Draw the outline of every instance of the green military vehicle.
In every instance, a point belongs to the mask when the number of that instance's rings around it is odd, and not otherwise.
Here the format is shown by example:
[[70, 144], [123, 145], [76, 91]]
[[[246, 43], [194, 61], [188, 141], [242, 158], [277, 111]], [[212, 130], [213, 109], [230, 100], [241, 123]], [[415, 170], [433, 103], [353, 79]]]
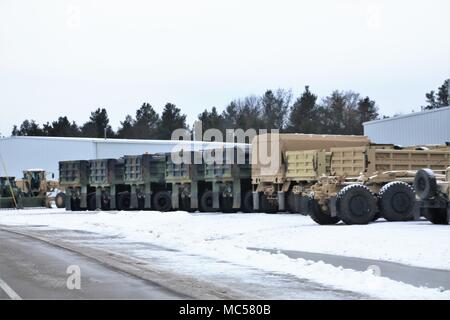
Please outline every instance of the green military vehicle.
[[[211, 211], [234, 212], [241, 210], [244, 212], [251, 212], [253, 209], [253, 205], [251, 183], [251, 169], [249, 149], [244, 147], [236, 147], [234, 148], [217, 149], [209, 151], [205, 149], [204, 174], [204, 178], [207, 189], [200, 198], [200, 208], [204, 211]], [[216, 157], [217, 152], [220, 152], [218, 160]]]
[[128, 155], [123, 157], [124, 161], [124, 170], [123, 183], [127, 191], [117, 192], [117, 210], [124, 210], [133, 209], [144, 210], [148, 210], [153, 209], [161, 211], [167, 211], [171, 209], [170, 193], [166, 191], [165, 176], [166, 156], [163, 154], [145, 154], [141, 155]]
[[125, 191], [124, 178], [124, 159], [103, 159], [89, 160], [89, 179], [88, 184], [87, 207], [88, 210], [94, 210], [98, 209], [105, 210], [112, 210], [116, 209], [117, 194]]
[[71, 211], [86, 210], [88, 206], [87, 199], [89, 183], [89, 161], [85, 160], [75, 160], [73, 161], [59, 161], [59, 185], [66, 190], [65, 191], [66, 196], [65, 201], [66, 210]]
[[205, 166], [203, 160], [203, 155], [202, 151], [182, 150], [176, 153], [168, 153], [165, 155], [166, 159], [166, 172], [165, 179], [167, 184], [171, 186], [171, 200], [172, 208], [176, 210], [180, 209], [189, 212], [193, 212], [199, 209], [203, 211], [207, 209], [203, 207], [199, 207], [199, 200], [208, 190], [205, 184], [204, 175]]
[[414, 186], [418, 199], [419, 197], [418, 206], [419, 206], [421, 215], [425, 217], [434, 224], [450, 224], [450, 167], [448, 167], [445, 172], [432, 170], [427, 168], [418, 170], [414, 180]]
[[21, 199], [22, 198], [21, 191], [16, 184], [15, 177], [10, 177], [2, 176], [0, 179], [0, 208], [22, 208], [22, 204]]

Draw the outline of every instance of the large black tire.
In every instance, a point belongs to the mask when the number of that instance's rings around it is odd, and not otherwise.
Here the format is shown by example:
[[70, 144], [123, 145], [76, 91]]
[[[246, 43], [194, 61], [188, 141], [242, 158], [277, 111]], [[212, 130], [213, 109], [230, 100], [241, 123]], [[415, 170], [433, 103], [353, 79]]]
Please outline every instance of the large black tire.
[[96, 195], [94, 192], [93, 194], [89, 194], [87, 197], [87, 210], [90, 211], [95, 211], [96, 209]]
[[366, 186], [359, 184], [353, 184], [343, 188], [338, 194], [337, 197], [336, 207], [338, 216], [344, 223], [349, 225], [358, 224], [367, 224], [373, 221], [376, 214], [377, 208], [376, 198]]
[[273, 214], [278, 212], [278, 206], [276, 205], [271, 201], [263, 194], [262, 194], [260, 198], [260, 203], [261, 211], [269, 214]]
[[118, 194], [117, 199], [117, 209], [120, 210], [129, 210], [130, 208], [131, 203], [130, 194], [127, 192], [123, 193]]
[[447, 215], [447, 209], [445, 208], [422, 208], [424, 217], [432, 223], [435, 224], [443, 225], [447, 225], [448, 224]]
[[202, 195], [200, 199], [199, 208], [201, 212], [214, 212], [218, 210], [216, 209], [214, 209], [213, 206], [213, 192], [211, 191], [205, 191]]
[[242, 210], [245, 213], [250, 213], [254, 211], [253, 206], [253, 192], [251, 191], [247, 191], [245, 194], [243, 199]]
[[154, 195], [153, 200], [153, 207], [155, 210], [165, 212], [170, 211], [172, 206], [171, 201], [171, 197], [168, 191], [159, 191]]
[[393, 181], [383, 186], [379, 193], [379, 203], [381, 216], [390, 221], [409, 221], [414, 219], [415, 193], [413, 188], [405, 182], [399, 181]]
[[331, 225], [336, 224], [340, 221], [339, 217], [332, 217], [328, 212], [324, 212], [321, 208], [317, 201], [313, 198], [311, 198], [313, 197], [309, 198], [308, 206], [308, 210], [307, 212], [313, 221], [321, 225]]
[[56, 195], [55, 200], [55, 204], [57, 208], [65, 208], [66, 204], [66, 194], [64, 192], [60, 192]]
[[421, 169], [417, 171], [414, 181], [414, 188], [418, 197], [422, 200], [426, 200], [429, 199], [434, 198], [437, 193], [437, 185], [436, 178], [433, 171], [427, 168]]

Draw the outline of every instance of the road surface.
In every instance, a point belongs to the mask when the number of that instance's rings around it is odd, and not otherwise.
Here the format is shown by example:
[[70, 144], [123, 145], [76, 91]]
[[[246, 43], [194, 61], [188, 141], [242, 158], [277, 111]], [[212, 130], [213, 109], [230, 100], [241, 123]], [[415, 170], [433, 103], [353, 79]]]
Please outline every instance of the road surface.
[[[96, 261], [75, 253], [31, 238], [0, 230], [0, 299], [177, 299], [190, 298], [162, 287], [149, 281], [143, 280], [113, 269]], [[69, 290], [67, 284], [67, 280], [70, 275], [66, 273], [68, 266], [81, 266], [81, 288]]]
[[[131, 242], [121, 238], [77, 230], [65, 230], [49, 228], [41, 226], [15, 227], [0, 226], [0, 276], [21, 298], [28, 299], [155, 299], [175, 299], [179, 298], [210, 299], [371, 299], [365, 295], [329, 287], [290, 275], [269, 272], [175, 250], [141, 242]], [[67, 277], [66, 270], [68, 265], [80, 265], [82, 273], [82, 291], [68, 290], [66, 286]], [[0, 298], [10, 298], [0, 286]], [[139, 279], [150, 279], [152, 282]]]

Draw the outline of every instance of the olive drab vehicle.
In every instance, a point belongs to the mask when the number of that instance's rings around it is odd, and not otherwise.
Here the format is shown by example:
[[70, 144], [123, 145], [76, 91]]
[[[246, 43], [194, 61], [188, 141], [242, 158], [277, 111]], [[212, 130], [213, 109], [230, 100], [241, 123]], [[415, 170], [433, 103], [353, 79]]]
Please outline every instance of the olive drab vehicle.
[[200, 199], [207, 190], [204, 179], [204, 172], [205, 168], [203, 160], [203, 155], [202, 151], [181, 150], [177, 153], [166, 153], [166, 174], [165, 178], [166, 182], [171, 188], [171, 200], [172, 208], [176, 210], [179, 209], [191, 212], [201, 209], [199, 206]]
[[70, 210], [74, 211], [87, 209], [87, 200], [89, 181], [89, 162], [86, 160], [77, 160], [73, 161], [59, 161], [59, 183], [61, 187], [65, 188], [65, 204], [66, 210]]
[[205, 149], [204, 156], [204, 177], [206, 189], [200, 198], [200, 207], [202, 211], [211, 211], [234, 212], [241, 210], [244, 212], [251, 212], [253, 209], [253, 205], [251, 185], [251, 169], [249, 148], [240, 147], [230, 148], [216, 149], [209, 151]]
[[413, 219], [416, 206], [414, 189], [412, 185], [417, 171], [422, 168], [429, 168], [435, 170], [445, 170], [450, 164], [450, 147], [437, 148], [415, 147], [401, 148], [391, 145], [372, 145], [362, 147], [330, 148], [330, 169], [331, 175], [321, 177], [310, 189], [308, 212], [312, 219], [319, 224], [333, 224], [342, 221], [347, 224], [366, 224], [382, 216], [389, 221], [404, 221]]
[[89, 160], [89, 173], [87, 201], [87, 206], [88, 210], [94, 210], [98, 209], [105, 210], [109, 210], [116, 209], [117, 195], [126, 190], [125, 189], [123, 178], [124, 176], [124, 159], [103, 159]]
[[428, 219], [428, 220], [434, 224], [450, 224], [450, 167], [448, 167], [445, 172], [432, 170], [427, 168], [423, 169], [417, 171], [414, 181], [414, 186], [417, 196], [419, 199], [418, 204], [421, 215]]
[[20, 189], [16, 185], [15, 177], [8, 177], [2, 176], [0, 179], [0, 208], [22, 208], [21, 197], [21, 193]]
[[[310, 158], [305, 159], [301, 159], [305, 154], [300, 155], [290, 152], [297, 152], [317, 150], [327, 152], [333, 147], [344, 147], [361, 146], [370, 145], [370, 140], [364, 136], [325, 135], [301, 134], [263, 134], [255, 137], [252, 142], [252, 174], [253, 196], [254, 210], [266, 212], [275, 212], [288, 210], [295, 211], [298, 206], [298, 198], [300, 195], [303, 183], [310, 184], [310, 181], [317, 180], [319, 175], [323, 173], [326, 168], [317, 168], [317, 172], [310, 171], [314, 177], [307, 176], [303, 176], [302, 161], [308, 162], [306, 170], [310, 170], [315, 160]], [[316, 156], [326, 159], [326, 154], [321, 154]], [[291, 170], [287, 169], [289, 164], [291, 164]]]
[[167, 211], [171, 209], [170, 193], [166, 191], [165, 178], [165, 174], [166, 158], [164, 154], [145, 154], [136, 156], [123, 156], [124, 161], [123, 182], [127, 190], [119, 193], [118, 192], [117, 205], [117, 209], [122, 210], [132, 209], [147, 210], [153, 209], [160, 211]]

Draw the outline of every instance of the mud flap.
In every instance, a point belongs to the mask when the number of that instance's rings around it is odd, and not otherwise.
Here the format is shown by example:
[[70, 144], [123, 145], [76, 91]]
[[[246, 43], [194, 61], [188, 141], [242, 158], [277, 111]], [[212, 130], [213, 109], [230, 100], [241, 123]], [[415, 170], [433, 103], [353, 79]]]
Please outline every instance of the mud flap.
[[71, 196], [72, 191], [70, 189], [70, 195], [69, 192], [66, 192], [65, 195], [65, 205], [66, 211], [70, 211], [72, 210], [71, 205], [72, 194]]
[[330, 215], [332, 217], [336, 217], [337, 215], [337, 198], [335, 197], [331, 197], [329, 201], [329, 205]]
[[81, 195], [80, 204], [80, 208], [85, 209], [87, 208], [87, 186], [82, 186], [81, 189]]
[[304, 196], [301, 196], [297, 194], [295, 195], [294, 196], [294, 208], [296, 213], [299, 213], [303, 215], [307, 215], [308, 209], [308, 198]]
[[96, 202], [96, 209], [101, 209], [101, 198], [102, 192], [101, 188], [96, 188], [95, 199], [96, 199], [95, 204]]
[[131, 187], [130, 198], [130, 209], [138, 209], [138, 204], [136, 192], [136, 185], [132, 185]]
[[190, 201], [191, 205], [191, 209], [198, 209], [198, 183], [196, 182], [192, 182], [191, 185], [191, 197]]
[[283, 191], [279, 191], [277, 192], [278, 198], [278, 210], [281, 211], [285, 211], [285, 193]]
[[218, 183], [212, 182], [212, 186], [213, 204], [213, 208], [216, 209], [220, 209], [219, 199], [220, 187]]
[[151, 209], [151, 196], [152, 194], [151, 189], [151, 185], [150, 183], [146, 183], [144, 187], [144, 196], [145, 194], [144, 207], [146, 209]]
[[450, 201], [448, 201], [447, 206], [447, 221], [449, 225], [450, 223]]
[[237, 179], [233, 181], [233, 209], [240, 209], [241, 207], [241, 186], [240, 181], [241, 180]]
[[172, 206], [173, 209], [179, 209], [179, 189], [177, 184], [173, 183], [172, 186], [172, 192], [171, 196]]
[[416, 221], [420, 220], [421, 214], [421, 206], [419, 201], [416, 201], [414, 205], [413, 212], [413, 220]]
[[255, 211], [259, 211], [259, 192], [252, 191], [254, 192], [252, 192], [253, 196], [253, 208]]
[[116, 189], [115, 185], [111, 185], [110, 192], [110, 208], [111, 210], [115, 210], [116, 208]]

